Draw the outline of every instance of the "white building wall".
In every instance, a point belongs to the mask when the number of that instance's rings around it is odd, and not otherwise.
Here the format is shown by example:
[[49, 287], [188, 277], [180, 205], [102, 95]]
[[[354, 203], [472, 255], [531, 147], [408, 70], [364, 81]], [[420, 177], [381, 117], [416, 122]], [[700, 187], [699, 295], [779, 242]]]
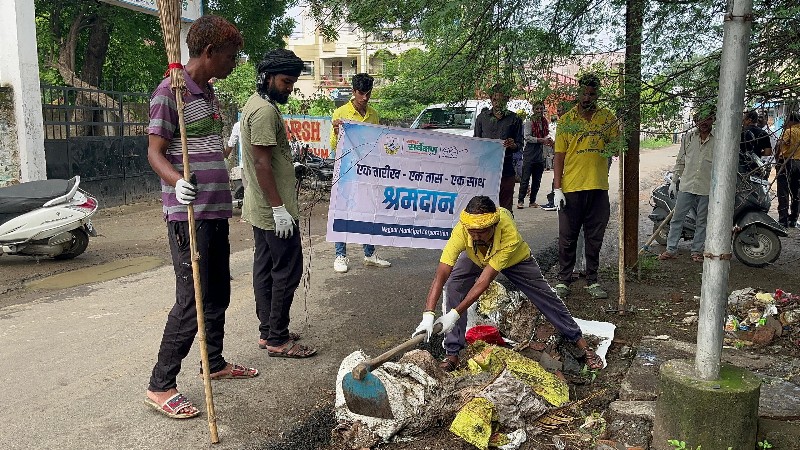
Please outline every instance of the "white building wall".
[[[0, 0], [0, 55], [0, 85], [11, 87], [13, 102], [13, 117], [0, 117], [0, 132], [7, 135], [0, 138], [0, 167], [7, 167], [0, 175], [0, 185], [37, 180], [46, 178], [42, 109], [35, 27], [35, 17], [33, 0]], [[10, 112], [12, 109], [1, 109]]]

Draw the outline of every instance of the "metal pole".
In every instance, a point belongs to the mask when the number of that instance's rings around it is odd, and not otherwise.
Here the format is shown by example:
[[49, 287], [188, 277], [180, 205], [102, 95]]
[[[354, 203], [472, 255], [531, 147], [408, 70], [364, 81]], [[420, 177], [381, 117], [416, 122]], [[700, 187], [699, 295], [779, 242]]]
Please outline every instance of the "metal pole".
[[752, 0], [729, 0], [724, 26], [724, 35], [720, 71], [716, 129], [717, 145], [714, 149], [707, 226], [698, 328], [697, 349], [695, 364], [699, 377], [706, 380], [717, 380], [719, 376], [731, 252], [731, 236], [738, 156], [750, 35], [752, 20]]

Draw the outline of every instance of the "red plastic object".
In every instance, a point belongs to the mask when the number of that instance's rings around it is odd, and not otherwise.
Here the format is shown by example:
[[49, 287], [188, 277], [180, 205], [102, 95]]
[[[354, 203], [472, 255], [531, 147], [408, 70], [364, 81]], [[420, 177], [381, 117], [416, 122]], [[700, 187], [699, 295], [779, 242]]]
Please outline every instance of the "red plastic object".
[[477, 325], [467, 330], [465, 337], [466, 343], [471, 344], [477, 340], [481, 340], [489, 344], [498, 345], [507, 345], [496, 327], [489, 325]]

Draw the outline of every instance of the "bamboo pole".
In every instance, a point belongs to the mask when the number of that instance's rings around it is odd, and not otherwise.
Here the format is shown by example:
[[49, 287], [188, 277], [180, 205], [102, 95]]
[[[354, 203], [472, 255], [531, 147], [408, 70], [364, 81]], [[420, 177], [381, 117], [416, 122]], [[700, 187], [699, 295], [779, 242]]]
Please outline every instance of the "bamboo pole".
[[[183, 92], [186, 88], [185, 84], [183, 67], [179, 64], [181, 60], [180, 48], [181, 0], [157, 0], [157, 5], [170, 69], [171, 85], [176, 98], [176, 106], [178, 114], [183, 164], [183, 178], [188, 181], [191, 175], [184, 112]], [[201, 356], [202, 374], [204, 387], [211, 444], [215, 444], [219, 442], [210, 376], [210, 370], [205, 327], [203, 297], [197, 247], [196, 228], [193, 205], [189, 204], [187, 208], [188, 223], [190, 242], [190, 250], [198, 328], [198, 340]]]
[[618, 200], [619, 209], [618, 216], [618, 238], [619, 244], [618, 267], [619, 296], [618, 303], [618, 309], [617, 311], [619, 315], [624, 315], [626, 306], [626, 281], [625, 250], [626, 246], [625, 241], [625, 159], [625, 152], [620, 152], [618, 160], [619, 167]]

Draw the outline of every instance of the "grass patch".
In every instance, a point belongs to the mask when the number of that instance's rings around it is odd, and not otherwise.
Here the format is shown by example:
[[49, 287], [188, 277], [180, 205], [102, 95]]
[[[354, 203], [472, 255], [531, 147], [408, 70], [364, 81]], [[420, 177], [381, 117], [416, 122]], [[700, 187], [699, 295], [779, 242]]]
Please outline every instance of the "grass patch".
[[640, 147], [644, 149], [655, 149], [662, 148], [667, 146], [672, 145], [672, 140], [668, 138], [663, 138], [649, 138], [644, 140], [640, 142]]

